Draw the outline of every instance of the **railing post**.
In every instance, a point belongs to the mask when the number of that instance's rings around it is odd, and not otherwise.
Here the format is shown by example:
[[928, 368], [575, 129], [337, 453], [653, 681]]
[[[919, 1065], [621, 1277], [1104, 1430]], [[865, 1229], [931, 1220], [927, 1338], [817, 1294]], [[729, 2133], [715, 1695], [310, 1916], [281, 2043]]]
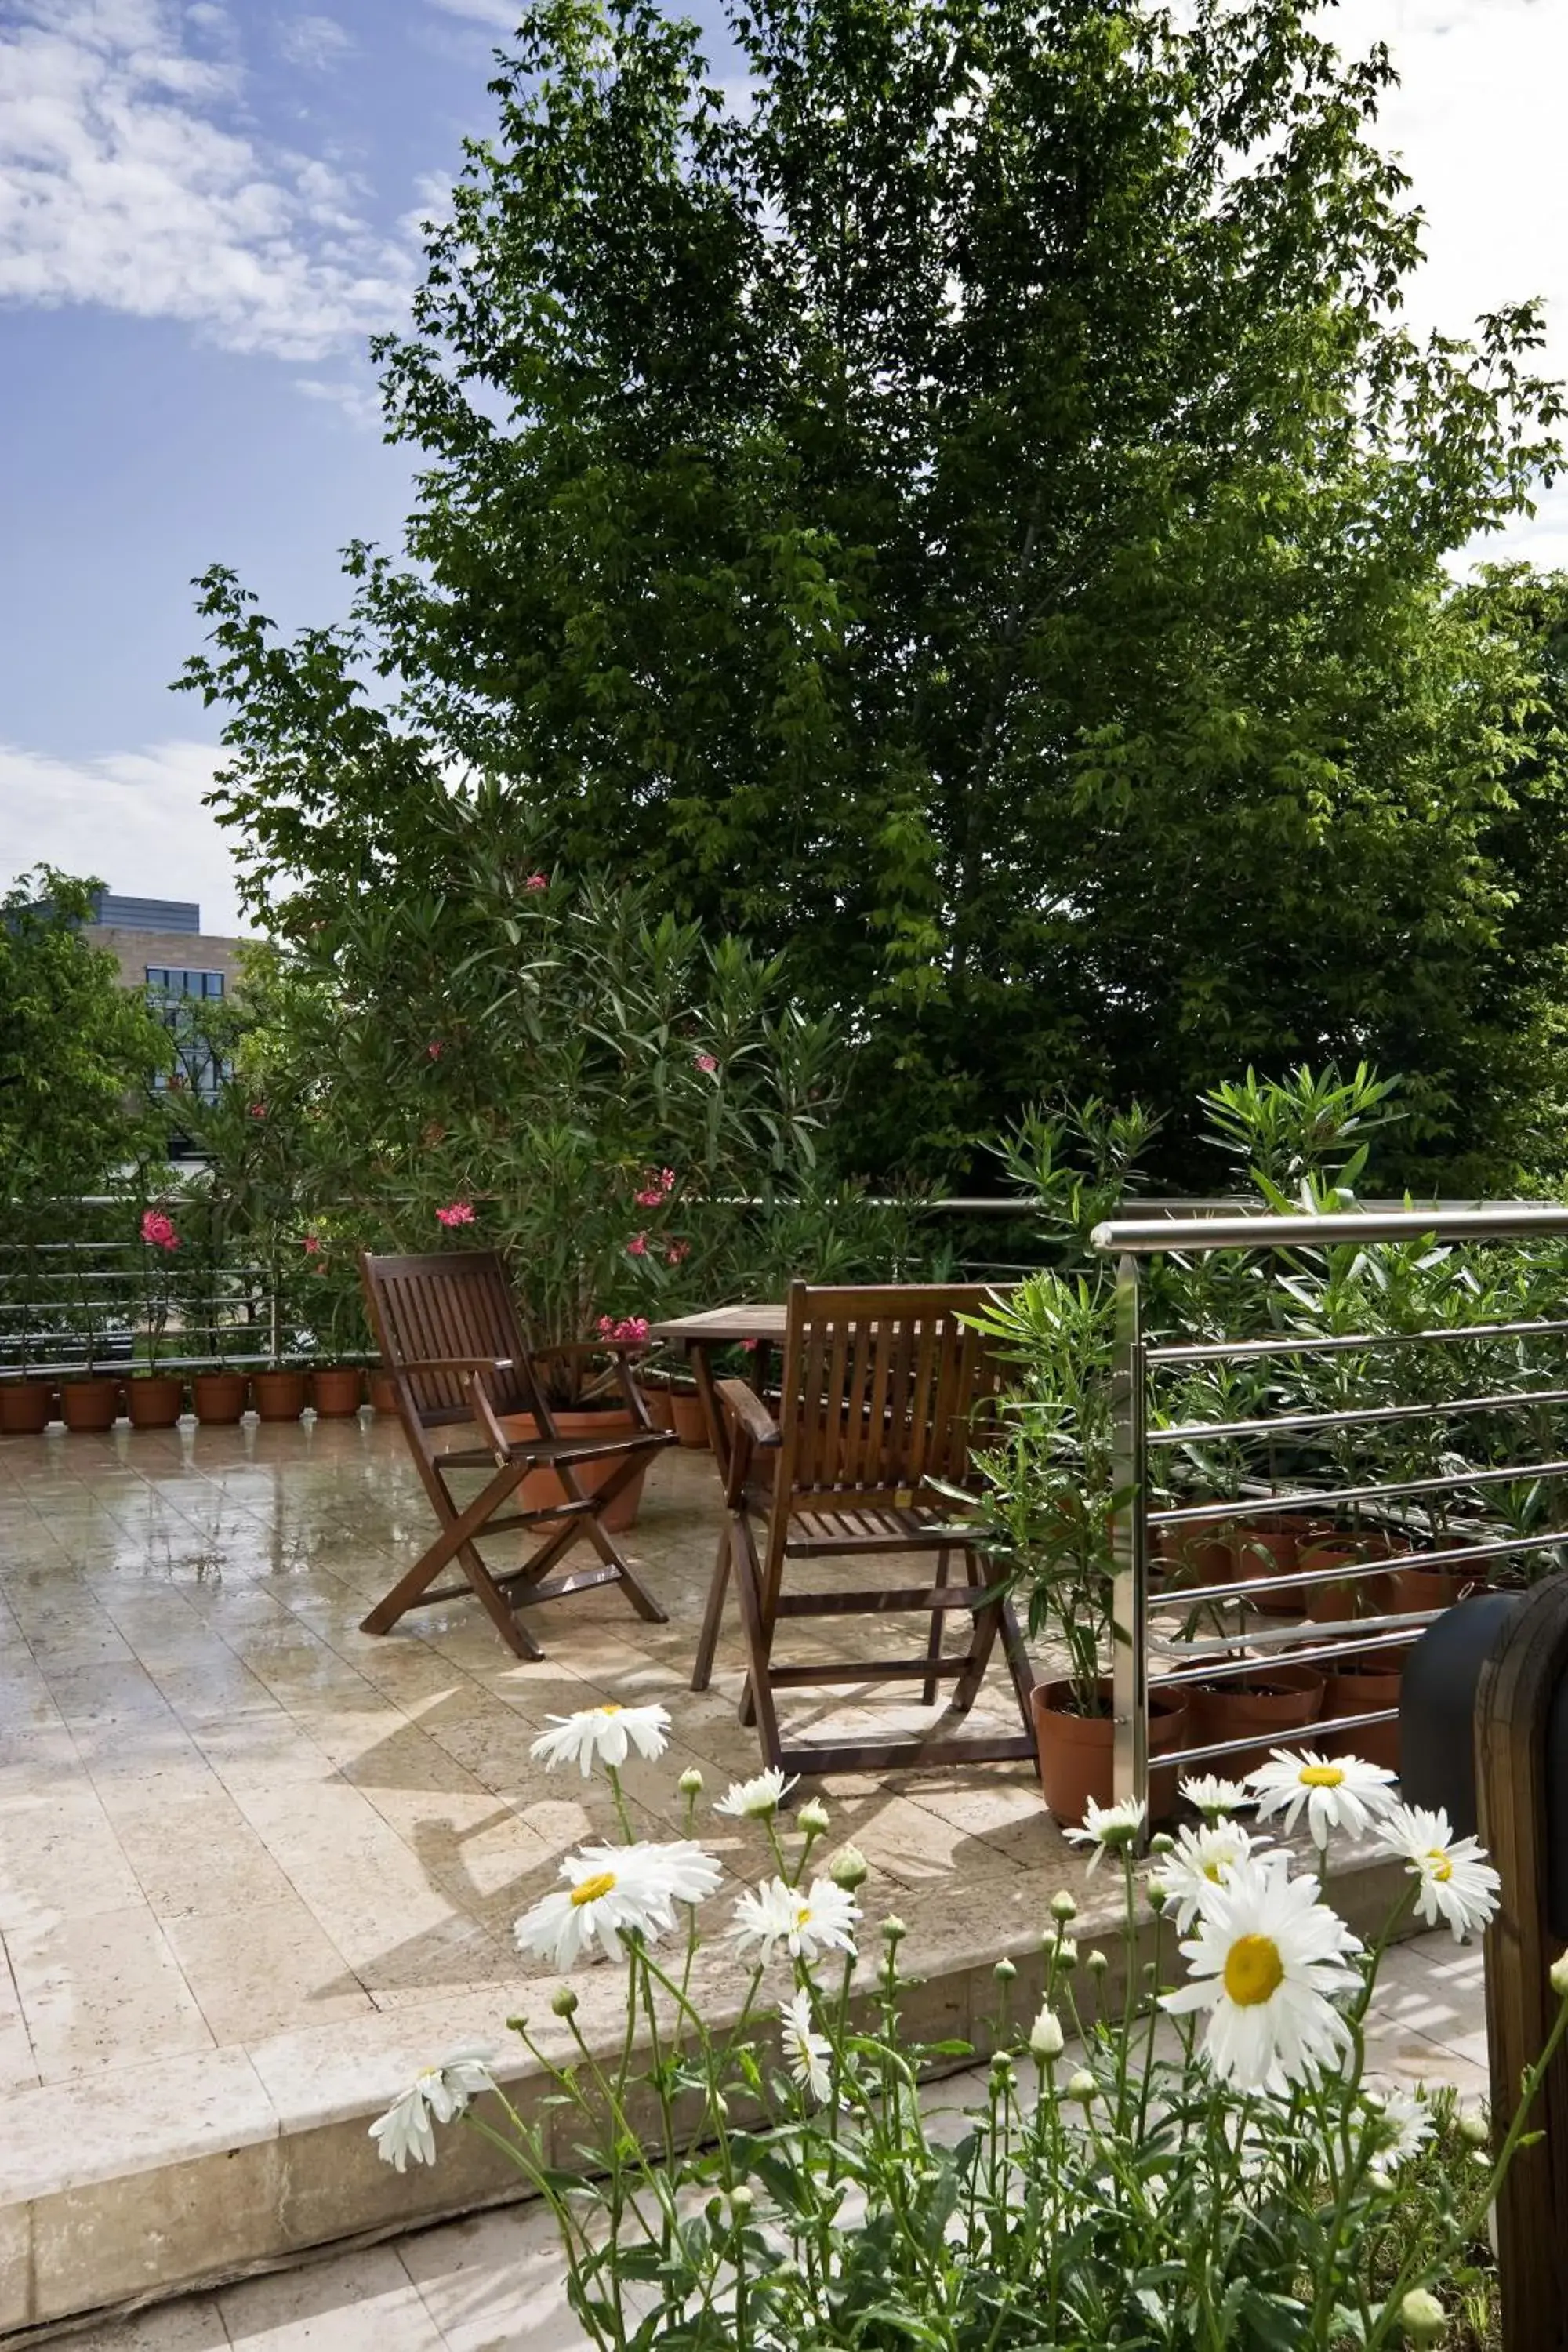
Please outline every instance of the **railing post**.
[[1112, 1618], [1113, 1649], [1113, 1766], [1115, 1800], [1148, 1801], [1147, 1556], [1145, 1473], [1146, 1373], [1137, 1257], [1128, 1252], [1119, 1258], [1115, 1290], [1115, 1356], [1112, 1391], [1113, 1560]]

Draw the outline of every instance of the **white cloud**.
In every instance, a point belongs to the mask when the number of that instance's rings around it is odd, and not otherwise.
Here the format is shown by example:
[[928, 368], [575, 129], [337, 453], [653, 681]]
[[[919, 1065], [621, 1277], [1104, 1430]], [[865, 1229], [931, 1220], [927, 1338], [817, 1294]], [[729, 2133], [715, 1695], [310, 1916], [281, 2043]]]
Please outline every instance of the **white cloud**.
[[489, 26], [506, 34], [515, 34], [523, 12], [522, 0], [430, 0], [430, 5], [448, 15]]
[[382, 404], [374, 384], [357, 378], [296, 378], [295, 388], [309, 398], [336, 406], [357, 430], [380, 432], [384, 422]]
[[356, 47], [347, 29], [331, 17], [319, 15], [302, 15], [282, 21], [276, 34], [279, 49], [286, 62], [306, 70], [320, 71], [331, 68]]
[[223, 755], [209, 745], [175, 738], [141, 750], [77, 763], [0, 743], [0, 810], [4, 811], [5, 866], [0, 885], [43, 861], [77, 875], [97, 875], [115, 893], [199, 900], [204, 929], [229, 936], [242, 930], [229, 839], [201, 803]]
[[[311, 361], [397, 319], [405, 306], [414, 268], [408, 250], [368, 227], [354, 187], [321, 160], [264, 144], [240, 115], [238, 69], [191, 49], [189, 19], [167, 0], [12, 0], [0, 33], [0, 303], [96, 304], [138, 316], [185, 320], [229, 349]], [[222, 37], [226, 19], [195, 28]]]

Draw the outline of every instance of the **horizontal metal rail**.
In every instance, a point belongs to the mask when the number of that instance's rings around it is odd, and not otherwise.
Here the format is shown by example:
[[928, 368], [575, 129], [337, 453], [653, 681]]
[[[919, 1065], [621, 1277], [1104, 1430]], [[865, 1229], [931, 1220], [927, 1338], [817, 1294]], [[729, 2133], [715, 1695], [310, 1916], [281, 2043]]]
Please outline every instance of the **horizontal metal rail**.
[[[1398, 1720], [1397, 1707], [1313, 1720], [1275, 1738], [1264, 1731], [1255, 1731], [1237, 1738], [1185, 1747], [1173, 1756], [1163, 1754], [1154, 1760], [1161, 1766], [1175, 1765], [1184, 1777], [1190, 1777], [1191, 1768], [1244, 1755], [1255, 1755], [1260, 1748], [1271, 1749], [1297, 1744], [1315, 1748], [1324, 1735], [1335, 1735]], [[1163, 1687], [1171, 1677], [1161, 1676], [1155, 1687]]]
[[1153, 1597], [1163, 1602], [1178, 1603], [1184, 1610], [1224, 1600], [1242, 1600], [1254, 1593], [1271, 1593], [1345, 1582], [1351, 1583], [1393, 1573], [1405, 1566], [1424, 1571], [1466, 1566], [1568, 1542], [1568, 1528], [1486, 1545], [1402, 1554], [1341, 1564], [1337, 1567], [1270, 1572], [1258, 1578], [1191, 1588], [1166, 1585]]
[[1369, 1349], [1437, 1342], [1458, 1342], [1515, 1336], [1568, 1334], [1568, 1320], [1525, 1319], [1517, 1321], [1428, 1328], [1421, 1330], [1232, 1342], [1210, 1342], [1152, 1348], [1146, 1351], [1146, 1361], [1152, 1366], [1221, 1360], [1254, 1360], [1282, 1356], [1319, 1355], [1339, 1352], [1363, 1352]]
[[1486, 1396], [1408, 1405], [1344, 1410], [1315, 1414], [1288, 1414], [1228, 1423], [1200, 1423], [1160, 1427], [1147, 1431], [1147, 1444], [1164, 1446], [1195, 1439], [1250, 1435], [1271, 1435], [1278, 1432], [1376, 1425], [1394, 1421], [1448, 1416], [1524, 1405], [1568, 1402], [1568, 1389], [1506, 1391]]
[[1568, 1458], [1528, 1465], [1513, 1465], [1431, 1477], [1342, 1488], [1266, 1495], [1217, 1506], [1214, 1502], [1153, 1510], [1147, 1514], [1147, 1525], [1153, 1528], [1195, 1524], [1217, 1526], [1272, 1512], [1305, 1508], [1327, 1509], [1362, 1502], [1441, 1492], [1458, 1493], [1489, 1485], [1568, 1475]]
[[1090, 1238], [1094, 1248], [1109, 1255], [1147, 1255], [1237, 1249], [1311, 1249], [1338, 1242], [1474, 1241], [1568, 1235], [1568, 1208], [1527, 1202], [1475, 1208], [1376, 1210], [1171, 1219], [1156, 1223], [1122, 1218], [1095, 1226]]

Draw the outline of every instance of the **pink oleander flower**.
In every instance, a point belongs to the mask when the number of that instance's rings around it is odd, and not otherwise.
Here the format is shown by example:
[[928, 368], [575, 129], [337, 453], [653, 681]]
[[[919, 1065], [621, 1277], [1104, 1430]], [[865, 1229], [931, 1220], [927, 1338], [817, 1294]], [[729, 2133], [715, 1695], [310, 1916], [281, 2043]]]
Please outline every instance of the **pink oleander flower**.
[[679, 1266], [689, 1255], [691, 1245], [689, 1242], [685, 1240], [679, 1240], [671, 1243], [666, 1252], [666, 1262], [672, 1266]]
[[648, 1330], [648, 1322], [647, 1317], [628, 1317], [615, 1325], [611, 1336], [616, 1341], [626, 1344], [639, 1344], [647, 1340]]
[[595, 1329], [598, 1336], [605, 1339], [612, 1339], [616, 1328], [613, 1319], [607, 1315], [603, 1315], [597, 1319]]
[[143, 1213], [141, 1223], [141, 1235], [144, 1244], [172, 1252], [180, 1246], [180, 1239], [171, 1219], [163, 1212], [149, 1210]]
[[319, 1237], [313, 1234], [306, 1234], [302, 1239], [302, 1246], [306, 1255], [314, 1256], [320, 1254], [321, 1245]]
[[645, 1171], [642, 1181], [643, 1189], [638, 1190], [634, 1196], [637, 1204], [647, 1207], [660, 1206], [673, 1188], [676, 1181], [676, 1171], [668, 1167], [656, 1171], [651, 1169]]
[[549, 876], [542, 871], [536, 871], [526, 878], [523, 885], [524, 889], [531, 892], [546, 889], [549, 884]]
[[757, 1340], [753, 1338], [742, 1338], [737, 1343], [740, 1349], [747, 1353], [754, 1351], [758, 1344]]
[[265, 1101], [254, 1101], [248, 1105], [249, 1117], [256, 1119], [263, 1119], [267, 1115], [267, 1107]]
[[426, 1048], [427, 1057], [433, 1061], [440, 1058], [444, 1052], [444, 1042], [440, 1040], [431, 1040]]
[[647, 1208], [652, 1208], [661, 1206], [664, 1195], [657, 1189], [646, 1188], [634, 1192], [634, 1204]]
[[716, 1057], [707, 1052], [700, 1052], [694, 1057], [696, 1067], [705, 1075], [714, 1075], [719, 1067]]
[[445, 1227], [451, 1228], [473, 1223], [476, 1213], [468, 1202], [459, 1201], [444, 1207], [437, 1208], [436, 1214], [437, 1221]]
[[629, 1239], [626, 1246], [627, 1254], [637, 1257], [645, 1256], [647, 1253], [647, 1242], [646, 1234], [640, 1232]]

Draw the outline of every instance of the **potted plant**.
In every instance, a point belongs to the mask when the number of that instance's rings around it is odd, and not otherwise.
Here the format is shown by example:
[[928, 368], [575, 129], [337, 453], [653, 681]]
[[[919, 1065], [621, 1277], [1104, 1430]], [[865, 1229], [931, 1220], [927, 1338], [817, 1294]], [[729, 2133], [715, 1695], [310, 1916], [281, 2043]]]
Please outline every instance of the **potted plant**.
[[[1036, 1685], [1030, 1698], [1042, 1789], [1049, 1809], [1064, 1827], [1082, 1822], [1090, 1801], [1108, 1806], [1113, 1798], [1111, 1653], [1114, 1508], [1110, 1414], [1111, 1307], [1086, 1280], [1043, 1273], [1028, 1279], [977, 1319], [1018, 1370], [1017, 1383], [1004, 1400], [998, 1443], [975, 1454], [975, 1468], [983, 1479], [980, 1548], [1026, 1600], [1029, 1633], [1059, 1641], [1068, 1663], [1066, 1675]], [[1187, 1712], [1184, 1696], [1152, 1691], [1149, 1730], [1151, 1751], [1162, 1753], [1181, 1747]], [[1151, 1811], [1156, 1819], [1175, 1805], [1174, 1770], [1151, 1778]]]
[[46, 1429], [55, 1408], [57, 1384], [53, 1376], [28, 1370], [38, 1316], [39, 1269], [34, 1218], [36, 1203], [18, 1204], [13, 1244], [6, 1255], [6, 1353], [14, 1348], [18, 1369], [0, 1379], [0, 1434], [38, 1434]]
[[351, 1250], [339, 1245], [338, 1237], [316, 1225], [300, 1236], [301, 1261], [306, 1268], [304, 1310], [322, 1349], [322, 1360], [312, 1362], [310, 1377], [311, 1408], [319, 1419], [349, 1419], [357, 1414], [365, 1391], [362, 1360], [370, 1347], [357, 1265]]
[[101, 1321], [103, 1309], [95, 1259], [100, 1242], [88, 1229], [87, 1216], [79, 1204], [68, 1246], [70, 1286], [75, 1297], [75, 1339], [84, 1352], [83, 1370], [63, 1374], [60, 1382], [61, 1416], [68, 1431], [100, 1434], [111, 1428], [120, 1412], [121, 1380], [98, 1370], [107, 1347]]
[[169, 1318], [171, 1306], [170, 1261], [181, 1246], [181, 1237], [165, 1207], [148, 1207], [142, 1212], [139, 1229], [143, 1329], [147, 1370], [127, 1382], [126, 1405], [133, 1427], [167, 1428], [176, 1424], [184, 1402], [184, 1382], [176, 1376], [157, 1370], [159, 1352]]

